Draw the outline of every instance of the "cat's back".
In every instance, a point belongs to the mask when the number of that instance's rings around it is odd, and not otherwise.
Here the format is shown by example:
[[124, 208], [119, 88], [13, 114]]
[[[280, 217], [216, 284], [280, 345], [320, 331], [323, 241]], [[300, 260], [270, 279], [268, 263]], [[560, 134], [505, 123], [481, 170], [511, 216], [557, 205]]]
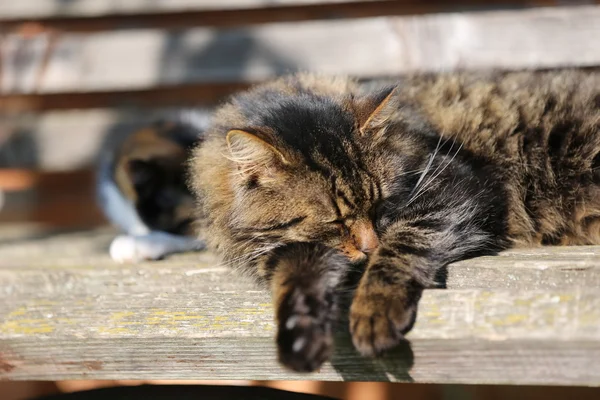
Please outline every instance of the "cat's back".
[[600, 72], [565, 70], [550, 72], [531, 72], [433, 75], [411, 78], [402, 88], [404, 98], [416, 105], [421, 114], [443, 137], [460, 142], [465, 151], [496, 167], [491, 169], [507, 191], [509, 210], [509, 235], [518, 243], [530, 244], [549, 243], [578, 244], [600, 243], [600, 221], [597, 217], [600, 213]]
[[466, 148], [476, 153], [494, 154], [506, 160], [526, 159], [531, 152], [557, 151], [554, 147], [565, 145], [564, 138], [585, 137], [597, 133], [600, 116], [600, 72], [590, 71], [564, 70], [551, 72], [523, 72], [501, 73], [497, 72], [444, 74], [415, 77], [407, 81], [402, 90], [405, 97], [417, 103], [422, 114], [442, 135], [455, 138], [463, 143]]

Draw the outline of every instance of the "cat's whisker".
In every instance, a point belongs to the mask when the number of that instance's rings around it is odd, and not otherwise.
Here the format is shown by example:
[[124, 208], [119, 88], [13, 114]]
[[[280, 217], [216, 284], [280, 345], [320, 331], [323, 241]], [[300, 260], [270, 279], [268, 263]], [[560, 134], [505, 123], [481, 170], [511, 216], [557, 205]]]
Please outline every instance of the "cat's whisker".
[[[419, 190], [426, 190], [429, 186], [439, 174], [443, 172], [443, 171], [452, 161], [456, 155], [458, 153], [455, 153], [451, 160], [446, 163], [442, 162], [438, 165], [432, 174], [431, 173], [432, 177], [424, 184], [423, 184], [421, 189]], [[448, 157], [452, 151], [456, 142], [454, 138], [451, 146], [446, 155], [446, 157]], [[446, 141], [445, 140], [444, 145], [448, 142]], [[460, 151], [460, 147], [458, 151], [456, 152]], [[441, 172], [440, 168], [442, 168]]]
[[437, 144], [432, 154], [429, 155], [429, 157], [428, 161], [419, 178], [415, 186], [409, 195], [409, 199], [413, 199], [413, 195], [417, 195], [415, 193], [419, 188], [425, 177], [429, 171], [438, 152], [441, 144], [442, 136], [440, 136]]
[[[442, 161], [436, 168], [431, 175], [433, 175], [433, 178], [431, 178], [421, 186], [411, 199], [408, 201], [407, 205], [411, 204], [420, 194], [423, 191], [428, 187], [435, 178], [437, 173], [444, 163]], [[452, 150], [455, 144], [455, 139], [453, 142], [446, 156], [448, 156]], [[436, 152], [434, 152], [432, 159], [429, 161], [433, 162], [433, 160], [437, 154], [438, 147], [436, 147]], [[443, 146], [448, 142], [449, 138], [444, 141]], [[423, 178], [426, 176], [424, 175], [421, 177]], [[418, 186], [419, 182], [415, 188]], [[438, 145], [439, 147], [439, 140]], [[441, 141], [441, 135], [440, 138]], [[414, 188], [413, 191], [414, 193]]]
[[431, 177], [423, 187], [423, 189], [412, 198], [405, 206], [409, 205], [420, 197], [430, 189], [433, 182], [441, 173], [443, 173], [446, 168], [448, 168], [463, 147], [463, 144], [461, 144], [450, 160], [446, 162], [444, 166], [438, 173]]

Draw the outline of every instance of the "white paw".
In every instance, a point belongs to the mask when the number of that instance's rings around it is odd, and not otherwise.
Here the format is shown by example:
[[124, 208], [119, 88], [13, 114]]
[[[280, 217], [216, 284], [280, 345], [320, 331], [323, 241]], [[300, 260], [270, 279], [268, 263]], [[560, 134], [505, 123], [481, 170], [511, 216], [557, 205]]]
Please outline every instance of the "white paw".
[[122, 263], [136, 263], [151, 260], [158, 260], [169, 254], [182, 252], [202, 250], [204, 246], [202, 242], [186, 237], [173, 235], [162, 232], [152, 232], [146, 235], [135, 236], [121, 235], [117, 237], [112, 241], [109, 251], [111, 257], [115, 262]]
[[109, 252], [112, 259], [118, 263], [135, 263], [149, 259], [143, 255], [139, 253], [137, 243], [136, 237], [124, 235], [122, 235], [115, 238], [110, 245]]

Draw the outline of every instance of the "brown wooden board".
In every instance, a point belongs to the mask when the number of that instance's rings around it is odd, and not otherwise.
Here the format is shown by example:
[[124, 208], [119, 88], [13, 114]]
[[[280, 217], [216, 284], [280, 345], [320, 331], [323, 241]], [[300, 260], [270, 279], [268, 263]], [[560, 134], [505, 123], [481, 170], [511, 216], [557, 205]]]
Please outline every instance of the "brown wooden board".
[[[335, 356], [320, 372], [310, 375], [292, 374], [277, 365], [275, 358], [273, 318], [269, 294], [234, 274], [209, 253], [172, 257], [165, 261], [135, 265], [114, 265], [105, 254], [112, 233], [84, 231], [33, 240], [0, 240], [0, 377], [7, 379], [65, 379], [86, 377], [92, 379], [289, 379], [411, 381], [417, 382], [600, 385], [600, 297], [597, 286], [600, 263], [600, 247], [556, 248], [511, 251], [497, 258], [476, 259], [459, 263], [450, 268], [449, 290], [427, 290], [421, 302], [417, 324], [408, 337], [411, 342], [386, 358], [373, 360], [356, 355], [346, 334], [339, 335]], [[514, 279], [523, 270], [536, 270], [537, 279]], [[557, 279], [570, 273], [572, 283], [556, 286]], [[490, 274], [494, 261], [498, 262], [498, 273]], [[468, 272], [469, 278], [457, 281], [457, 277]]]
[[[0, 20], [13, 20], [54, 19], [68, 17], [98, 17], [110, 15], [148, 15], [178, 12], [203, 12], [220, 11], [261, 10], [274, 11], [286, 7], [303, 7], [326, 6], [333, 10], [339, 9], [351, 4], [375, 4], [379, 6], [386, 1], [376, 0], [162, 0], [158, 1], [136, 0], [130, 0], [125, 2], [98, 0], [85, 0], [55, 1], [20, 0], [16, 2], [9, 0], [0, 0]], [[408, 9], [435, 11], [457, 7], [463, 8], [471, 6], [486, 7], [504, 7], [504, 8], [559, 5], [565, 3], [558, 0], [462, 0], [458, 1], [448, 0], [387, 0], [390, 7], [399, 6]], [[593, 4], [597, 0], [581, 0], [578, 4]]]

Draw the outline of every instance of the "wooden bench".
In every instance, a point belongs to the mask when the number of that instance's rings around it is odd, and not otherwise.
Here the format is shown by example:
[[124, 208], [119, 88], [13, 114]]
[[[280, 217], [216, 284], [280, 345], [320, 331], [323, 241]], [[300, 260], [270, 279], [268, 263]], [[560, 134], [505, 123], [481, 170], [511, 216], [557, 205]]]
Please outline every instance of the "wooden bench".
[[115, 265], [105, 253], [113, 232], [89, 231], [21, 241], [0, 239], [0, 378], [7, 379], [249, 379], [258, 380], [291, 379], [395, 381], [461, 383], [599, 385], [600, 378], [600, 247], [546, 248], [507, 252], [497, 257], [486, 257], [458, 263], [449, 268], [448, 290], [426, 290], [422, 300], [416, 325], [408, 337], [411, 343], [381, 359], [364, 359], [354, 351], [347, 334], [340, 334], [333, 360], [316, 373], [309, 375], [294, 374], [283, 369], [276, 363], [273, 316], [269, 294], [235, 276], [208, 252], [173, 257], [161, 262], [127, 266]]
[[[92, 166], [101, 146], [179, 106], [210, 106], [227, 94], [277, 74], [303, 69], [350, 74], [365, 78], [386, 78], [409, 72], [477, 68], [521, 68], [592, 67], [600, 66], [600, 5], [536, 8], [556, 5], [554, 1], [462, 1], [459, 7], [452, 1], [243, 1], [239, 0], [155, 2], [153, 6], [92, 0], [40, 3], [36, 0], [0, 0], [0, 165], [13, 170], [0, 170], [0, 188], [9, 192], [0, 221], [31, 220], [57, 226], [69, 218], [69, 226], [102, 222], [93, 208]], [[370, 360], [356, 355], [342, 324], [334, 358], [318, 374], [300, 375], [283, 370], [275, 361], [274, 328], [269, 294], [236, 276], [207, 253], [171, 257], [165, 261], [131, 266], [116, 265], [107, 258], [107, 246], [114, 232], [104, 229], [86, 229], [70, 234], [40, 235], [6, 229], [0, 235], [0, 379], [289, 379], [407, 381], [438, 383], [474, 383], [600, 385], [600, 247], [525, 249], [459, 263], [449, 267], [448, 290], [426, 290], [409, 343], [383, 359]], [[35, 210], [23, 211], [21, 192], [26, 193]], [[35, 149], [35, 157], [14, 157]]]

